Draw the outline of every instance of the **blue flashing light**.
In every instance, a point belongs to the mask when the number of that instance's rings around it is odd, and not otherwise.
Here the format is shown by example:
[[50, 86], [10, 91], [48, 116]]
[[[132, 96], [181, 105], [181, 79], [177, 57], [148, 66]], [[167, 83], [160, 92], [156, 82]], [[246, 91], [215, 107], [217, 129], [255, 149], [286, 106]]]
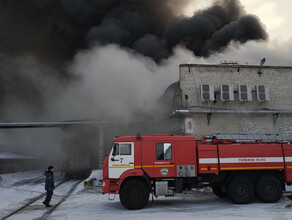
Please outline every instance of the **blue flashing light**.
[[141, 138], [141, 134], [139, 133], [137, 133], [136, 137], [139, 138]]

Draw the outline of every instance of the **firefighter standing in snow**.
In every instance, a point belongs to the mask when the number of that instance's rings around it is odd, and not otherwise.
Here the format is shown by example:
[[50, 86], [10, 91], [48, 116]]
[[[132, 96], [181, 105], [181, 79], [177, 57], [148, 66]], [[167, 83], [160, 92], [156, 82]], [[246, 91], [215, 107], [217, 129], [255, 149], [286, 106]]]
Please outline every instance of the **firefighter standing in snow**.
[[48, 207], [53, 207], [48, 203], [50, 203], [52, 195], [53, 195], [53, 189], [55, 188], [54, 185], [54, 181], [53, 166], [49, 166], [46, 172], [45, 173], [46, 179], [45, 183], [46, 197], [44, 202], [42, 203]]

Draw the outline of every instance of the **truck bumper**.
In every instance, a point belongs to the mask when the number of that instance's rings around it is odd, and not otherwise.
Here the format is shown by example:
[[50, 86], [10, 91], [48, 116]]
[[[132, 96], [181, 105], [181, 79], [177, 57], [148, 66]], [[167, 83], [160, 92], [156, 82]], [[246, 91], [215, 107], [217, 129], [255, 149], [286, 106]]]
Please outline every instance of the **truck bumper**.
[[119, 183], [118, 179], [103, 179], [102, 182], [102, 187], [103, 193], [116, 194], [118, 194]]

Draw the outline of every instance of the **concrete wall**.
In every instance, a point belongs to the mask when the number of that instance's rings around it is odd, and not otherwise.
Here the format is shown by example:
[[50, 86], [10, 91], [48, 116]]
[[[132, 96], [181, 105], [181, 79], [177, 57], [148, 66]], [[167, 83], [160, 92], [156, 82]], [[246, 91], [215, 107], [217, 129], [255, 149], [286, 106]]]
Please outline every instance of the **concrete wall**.
[[[180, 102], [175, 109], [187, 109], [191, 110], [210, 109], [224, 109], [247, 110], [292, 110], [292, 67], [286, 67], [266, 66], [261, 70], [262, 74], [258, 74], [259, 66], [235, 65], [206, 65], [184, 64], [179, 67], [180, 75]], [[193, 130], [193, 134], [200, 138], [204, 135], [212, 133], [274, 133], [272, 134], [280, 133], [284, 134], [288, 133], [292, 133], [292, 115], [280, 115], [275, 122], [273, 115], [220, 115], [212, 114], [209, 125], [206, 114], [198, 115], [182, 115], [178, 116], [182, 119], [182, 124], [184, 124], [186, 118], [190, 118], [194, 121]], [[216, 95], [216, 101], [212, 102], [202, 102], [200, 99], [200, 84], [213, 84], [217, 90], [220, 84], [233, 84], [235, 88], [239, 84], [250, 84], [253, 88], [257, 85], [268, 85], [270, 90], [270, 100], [265, 102], [257, 102], [255, 95], [253, 91], [253, 101], [249, 102], [242, 102], [238, 100], [238, 93], [235, 91], [235, 101], [225, 102], [220, 101], [219, 94]]]

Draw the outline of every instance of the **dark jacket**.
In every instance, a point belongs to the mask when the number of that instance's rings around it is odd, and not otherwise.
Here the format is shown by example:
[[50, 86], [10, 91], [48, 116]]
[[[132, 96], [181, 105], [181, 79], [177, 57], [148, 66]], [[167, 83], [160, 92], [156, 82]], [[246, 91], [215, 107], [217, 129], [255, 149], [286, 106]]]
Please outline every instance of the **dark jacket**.
[[45, 183], [45, 190], [53, 190], [55, 188], [54, 185], [54, 176], [53, 172], [49, 171], [46, 171], [45, 174], [46, 178]]

